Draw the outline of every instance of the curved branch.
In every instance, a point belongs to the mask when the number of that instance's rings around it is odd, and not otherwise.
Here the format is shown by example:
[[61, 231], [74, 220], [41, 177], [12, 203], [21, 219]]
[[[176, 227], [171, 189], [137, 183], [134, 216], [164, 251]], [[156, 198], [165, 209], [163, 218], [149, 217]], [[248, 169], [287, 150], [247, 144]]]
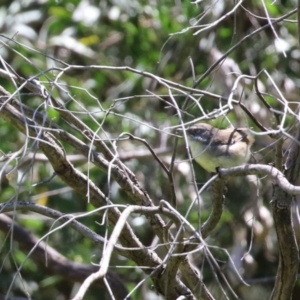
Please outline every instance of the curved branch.
[[212, 205], [213, 203], [212, 211], [209, 217], [206, 221], [201, 227], [201, 234], [204, 240], [209, 234], [215, 228], [219, 221], [221, 217], [223, 210], [223, 204], [224, 198], [223, 194], [224, 188], [226, 181], [221, 178], [217, 178], [212, 184]]
[[[65, 225], [69, 225], [75, 230], [81, 234], [85, 237], [91, 240], [96, 244], [100, 244], [102, 245], [106, 243], [106, 240], [100, 235], [96, 233], [78, 221], [70, 214], [64, 214], [58, 211], [51, 208], [28, 201], [22, 200], [22, 201], [15, 199], [10, 200], [12, 201], [1, 203], [0, 206], [0, 213], [9, 212], [19, 210], [31, 211], [50, 218], [57, 220], [61, 223], [64, 223]], [[115, 248], [120, 255], [130, 258], [130, 255], [127, 253], [130, 249], [122, 247], [120, 244], [116, 244]]]
[[281, 189], [287, 193], [291, 195], [300, 195], [300, 186], [296, 186], [290, 183], [284, 174], [274, 167], [273, 166], [258, 164], [251, 164], [247, 165], [243, 165], [226, 169], [221, 168], [217, 170], [220, 176], [225, 178], [228, 177], [242, 176], [249, 175], [270, 176]]
[[[274, 198], [272, 202], [276, 232], [278, 237], [279, 255], [279, 264], [274, 288], [270, 300], [287, 300], [291, 299], [297, 276], [299, 261], [299, 251], [294, 229], [292, 218], [292, 201], [293, 199], [292, 194], [287, 191], [282, 190], [280, 186], [275, 185], [274, 190]], [[287, 169], [285, 173], [287, 178], [291, 183], [295, 183], [300, 173], [300, 148], [299, 144], [300, 138], [300, 127], [298, 123], [295, 138], [292, 143], [286, 163]]]
[[[0, 230], [8, 235], [12, 227], [13, 229], [12, 239], [18, 243], [23, 251], [29, 251], [37, 244], [38, 244], [31, 256], [31, 259], [38, 265], [50, 273], [62, 276], [66, 279], [74, 281], [83, 282], [85, 278], [97, 270], [98, 267], [90, 264], [76, 263], [69, 260], [49, 245], [42, 241], [41, 241], [35, 236], [16, 223], [10, 218], [4, 214], [0, 214]], [[131, 299], [129, 296], [127, 298], [128, 292], [124, 284], [117, 274], [108, 270], [106, 277], [108, 282], [116, 300]], [[94, 285], [104, 287], [103, 279], [99, 279], [94, 282]]]

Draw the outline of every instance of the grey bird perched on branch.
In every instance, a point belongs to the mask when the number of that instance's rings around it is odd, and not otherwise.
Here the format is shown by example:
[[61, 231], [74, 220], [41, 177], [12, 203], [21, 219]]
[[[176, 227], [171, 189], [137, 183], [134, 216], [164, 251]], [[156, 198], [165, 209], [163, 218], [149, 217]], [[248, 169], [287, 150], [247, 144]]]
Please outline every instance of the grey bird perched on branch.
[[250, 149], [254, 142], [254, 138], [246, 133], [247, 129], [243, 128], [237, 128], [219, 129], [205, 123], [198, 123], [187, 128], [186, 131], [187, 132], [192, 155], [196, 162], [209, 172], [216, 172], [218, 167], [223, 168], [228, 168], [244, 164], [249, 160], [251, 154]]

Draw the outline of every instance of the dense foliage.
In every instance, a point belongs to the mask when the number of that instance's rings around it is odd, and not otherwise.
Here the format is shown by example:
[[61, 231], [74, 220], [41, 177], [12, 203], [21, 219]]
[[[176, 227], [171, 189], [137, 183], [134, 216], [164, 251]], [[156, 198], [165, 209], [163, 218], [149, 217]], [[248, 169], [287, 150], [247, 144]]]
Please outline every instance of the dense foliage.
[[[296, 17], [296, 1], [194, 1], [98, 1], [79, 0], [75, 1], [16, 1], [2, 1], [0, 28], [1, 86], [23, 104], [80, 140], [92, 150], [100, 151], [95, 142], [99, 139], [128, 167], [156, 205], [163, 199], [169, 202], [172, 197], [170, 178], [148, 149], [145, 140], [168, 169], [171, 165], [178, 211], [198, 230], [211, 212], [211, 190], [204, 190], [197, 199], [197, 192], [211, 176], [200, 167], [189, 162], [183, 139], [177, 139], [174, 129], [180, 124], [189, 122], [195, 119], [206, 120], [219, 127], [250, 127], [256, 140], [251, 163], [274, 163], [276, 142], [282, 141], [284, 154], [289, 147], [298, 120], [299, 46]], [[201, 273], [204, 282], [216, 299], [234, 299], [235, 292], [241, 299], [267, 299], [273, 290], [279, 255], [270, 202], [272, 195], [272, 181], [251, 175], [236, 177], [228, 181], [225, 196], [225, 207], [218, 225], [210, 234], [206, 241], [218, 267], [212, 265], [205, 252], [198, 251], [189, 258]], [[85, 199], [53, 173], [53, 168], [39, 148], [39, 138], [23, 133], [5, 118], [0, 118], [1, 182], [1, 202], [31, 201], [65, 214], [72, 214], [92, 231], [108, 239], [114, 227], [104, 216], [97, 213], [87, 194]], [[20, 241], [14, 239], [14, 231], [1, 230], [0, 275], [0, 293], [36, 299], [69, 299], [75, 295], [80, 284], [59, 273], [47, 271], [47, 256], [40, 265], [29, 254]], [[84, 155], [62, 139], [61, 144], [69, 161], [98, 187], [112, 203], [123, 209], [134, 202], [107, 169], [95, 167], [90, 155]], [[42, 240], [70, 261], [78, 263], [98, 264], [102, 256], [102, 247], [70, 226], [63, 226]], [[110, 262], [110, 270], [118, 274], [130, 292], [137, 287], [131, 295], [132, 299], [162, 299], [151, 287], [152, 283], [134, 262], [114, 252]], [[7, 213], [18, 225], [40, 238], [61, 224], [50, 218], [26, 209], [14, 209]], [[143, 245], [155, 250], [163, 260], [167, 252], [161, 247], [155, 248], [155, 234], [144, 214], [130, 214], [128, 221]], [[95, 134], [88, 138], [70, 120], [66, 121], [63, 111], [69, 111]], [[108, 292], [102, 283], [89, 289], [86, 299], [99, 299]], [[56, 102], [28, 88], [30, 82], [45, 89]], [[4, 176], [11, 171], [14, 176], [18, 173], [18, 185]], [[296, 238], [300, 237], [299, 226], [295, 213], [295, 228]], [[233, 109], [226, 102], [231, 95], [235, 99]], [[172, 167], [173, 151], [177, 142], [175, 162]], [[17, 75], [18, 79], [8, 76], [10, 72]], [[299, 288], [298, 281], [294, 290], [295, 296]], [[244, 281], [236, 275], [237, 269]], [[48, 128], [49, 124], [45, 121], [43, 125]], [[16, 275], [19, 268], [21, 276]]]

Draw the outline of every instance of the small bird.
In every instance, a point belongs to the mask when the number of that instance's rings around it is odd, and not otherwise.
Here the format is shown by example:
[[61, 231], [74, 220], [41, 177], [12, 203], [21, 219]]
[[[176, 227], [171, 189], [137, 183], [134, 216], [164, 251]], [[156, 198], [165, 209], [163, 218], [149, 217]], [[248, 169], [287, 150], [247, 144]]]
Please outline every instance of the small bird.
[[8, 181], [10, 186], [13, 187], [16, 192], [18, 189], [18, 172], [17, 167], [15, 167], [6, 174], [6, 177]]
[[254, 142], [254, 138], [246, 133], [246, 129], [236, 129], [232, 128], [224, 129], [219, 129], [205, 123], [199, 123], [189, 127], [186, 129], [188, 136], [192, 155], [196, 162], [206, 170], [213, 173], [216, 172], [218, 167], [224, 168], [228, 168], [244, 164], [249, 160], [251, 154], [250, 149]]

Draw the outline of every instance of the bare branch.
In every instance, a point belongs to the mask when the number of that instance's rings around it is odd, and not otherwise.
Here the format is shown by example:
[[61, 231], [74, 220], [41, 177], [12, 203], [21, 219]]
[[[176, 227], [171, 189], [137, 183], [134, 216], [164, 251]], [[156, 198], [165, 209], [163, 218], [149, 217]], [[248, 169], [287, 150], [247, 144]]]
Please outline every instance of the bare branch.
[[[62, 255], [49, 245], [42, 241], [13, 221], [7, 216], [1, 213], [0, 218], [0, 230], [7, 234], [13, 229], [13, 233], [12, 237], [14, 241], [18, 242], [21, 248], [26, 251], [31, 250], [34, 246], [38, 245], [32, 253], [31, 258], [37, 264], [44, 269], [51, 272], [53, 274], [59, 275], [69, 280], [83, 282], [85, 278], [94, 272], [98, 267], [93, 265], [72, 262]], [[122, 281], [114, 272], [108, 271], [107, 276], [106, 277], [112, 290], [116, 300], [122, 300], [126, 297], [128, 293]], [[94, 284], [102, 287], [104, 286], [103, 281], [100, 279], [94, 282]]]
[[220, 220], [223, 210], [223, 204], [224, 198], [223, 193], [225, 184], [225, 180], [219, 178], [212, 183], [212, 203], [213, 205], [211, 213], [209, 217], [206, 221], [201, 227], [201, 234], [204, 239], [207, 237], [216, 226]]
[[259, 164], [253, 165], [244, 165], [231, 168], [227, 169], [220, 169], [218, 170], [221, 177], [222, 177], [243, 176], [252, 174], [253, 175], [265, 176], [266, 175], [270, 176], [282, 190], [291, 195], [300, 195], [300, 186], [295, 186], [288, 181], [284, 174], [274, 167], [272, 166]]

